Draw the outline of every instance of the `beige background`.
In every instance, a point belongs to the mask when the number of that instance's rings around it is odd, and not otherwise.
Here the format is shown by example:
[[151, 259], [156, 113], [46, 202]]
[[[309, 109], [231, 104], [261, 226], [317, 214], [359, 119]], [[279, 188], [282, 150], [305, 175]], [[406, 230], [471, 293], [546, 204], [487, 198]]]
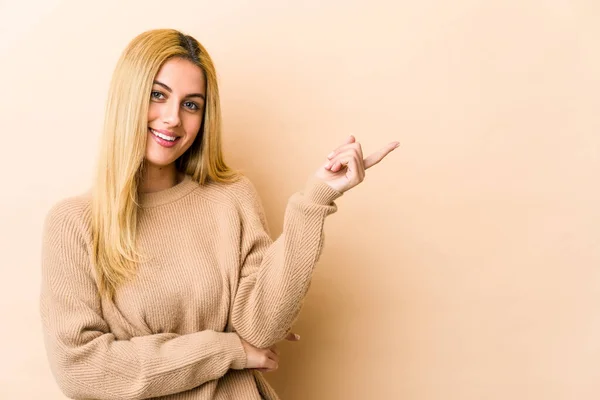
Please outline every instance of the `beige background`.
[[600, 399], [600, 120], [598, 116], [600, 84], [600, 6], [597, 1], [535, 0], [316, 1], [288, 2], [276, 1], [27, 1], [4, 0], [0, 5], [1, 94], [0, 98], [2, 194], [0, 198], [2, 274], [0, 285], [0, 399], [62, 399], [46, 363], [37, 308], [40, 272], [39, 255], [42, 219], [53, 202], [87, 188], [93, 168], [109, 79], [120, 52], [135, 35], [150, 28], [174, 27], [196, 36], [212, 54], [220, 75], [225, 123], [225, 151], [231, 164], [246, 171], [261, 193], [274, 235], [280, 233], [285, 202], [348, 133], [355, 134], [367, 153], [395, 139], [403, 145], [381, 164], [368, 171], [367, 181], [338, 200], [339, 211], [326, 222], [326, 247], [295, 330], [303, 336], [301, 343], [284, 345], [280, 370], [268, 377], [284, 399], [376, 399], [447, 400], [496, 399], [585, 400]]

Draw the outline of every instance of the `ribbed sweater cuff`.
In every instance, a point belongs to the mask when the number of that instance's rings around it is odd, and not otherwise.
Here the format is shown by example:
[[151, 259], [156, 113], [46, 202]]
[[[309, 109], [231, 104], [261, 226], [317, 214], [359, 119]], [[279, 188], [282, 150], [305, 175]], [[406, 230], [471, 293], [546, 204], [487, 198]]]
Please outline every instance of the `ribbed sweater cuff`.
[[241, 370], [246, 367], [247, 360], [247, 356], [244, 349], [239, 336], [237, 333], [223, 333], [223, 345], [225, 354], [232, 354], [232, 360], [231, 369]]
[[329, 205], [338, 198], [344, 194], [332, 188], [326, 183], [320, 179], [313, 176], [306, 183], [303, 193], [304, 197], [314, 203], [324, 205]]

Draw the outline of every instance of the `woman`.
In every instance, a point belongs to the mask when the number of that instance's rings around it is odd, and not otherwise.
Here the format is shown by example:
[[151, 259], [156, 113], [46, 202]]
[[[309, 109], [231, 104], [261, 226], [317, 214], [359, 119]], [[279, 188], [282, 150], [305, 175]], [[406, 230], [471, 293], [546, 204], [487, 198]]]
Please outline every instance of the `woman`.
[[111, 84], [96, 179], [91, 192], [60, 201], [48, 213], [44, 227], [42, 266], [41, 310], [46, 348], [53, 373], [63, 392], [71, 398], [118, 399], [141, 399], [159, 397], [166, 399], [277, 399], [276, 395], [259, 372], [277, 369], [278, 356], [275, 344], [287, 337], [309, 286], [312, 271], [322, 251], [324, 218], [337, 210], [334, 200], [364, 179], [364, 170], [377, 163], [398, 145], [396, 141], [363, 161], [360, 145], [352, 137], [328, 156], [328, 162], [307, 180], [305, 189], [291, 196], [286, 210], [283, 233], [274, 243], [270, 238], [259, 197], [249, 180], [226, 166], [221, 151], [219, 96], [214, 66], [206, 50], [193, 38], [172, 30], [156, 30], [143, 33], [131, 42], [119, 60]]

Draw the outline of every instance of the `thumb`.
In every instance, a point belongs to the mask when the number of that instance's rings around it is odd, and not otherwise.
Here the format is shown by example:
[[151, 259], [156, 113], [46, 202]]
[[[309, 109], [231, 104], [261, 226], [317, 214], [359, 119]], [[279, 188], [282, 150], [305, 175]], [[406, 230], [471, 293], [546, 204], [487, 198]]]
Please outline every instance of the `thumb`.
[[292, 341], [299, 341], [300, 339], [300, 335], [291, 332], [286, 336], [285, 340]]

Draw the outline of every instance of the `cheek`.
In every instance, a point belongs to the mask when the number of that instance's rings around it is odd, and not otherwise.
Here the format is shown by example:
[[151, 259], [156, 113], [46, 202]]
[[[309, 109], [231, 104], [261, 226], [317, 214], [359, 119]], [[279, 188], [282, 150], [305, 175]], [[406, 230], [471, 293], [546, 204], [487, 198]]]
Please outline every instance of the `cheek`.
[[186, 118], [184, 122], [184, 125], [186, 133], [191, 136], [192, 135], [197, 135], [200, 129], [202, 121], [202, 115], [198, 114], [200, 115], [191, 115]]
[[158, 118], [159, 114], [160, 114], [159, 105], [151, 102], [149, 106], [148, 113], [148, 121], [152, 121]]

